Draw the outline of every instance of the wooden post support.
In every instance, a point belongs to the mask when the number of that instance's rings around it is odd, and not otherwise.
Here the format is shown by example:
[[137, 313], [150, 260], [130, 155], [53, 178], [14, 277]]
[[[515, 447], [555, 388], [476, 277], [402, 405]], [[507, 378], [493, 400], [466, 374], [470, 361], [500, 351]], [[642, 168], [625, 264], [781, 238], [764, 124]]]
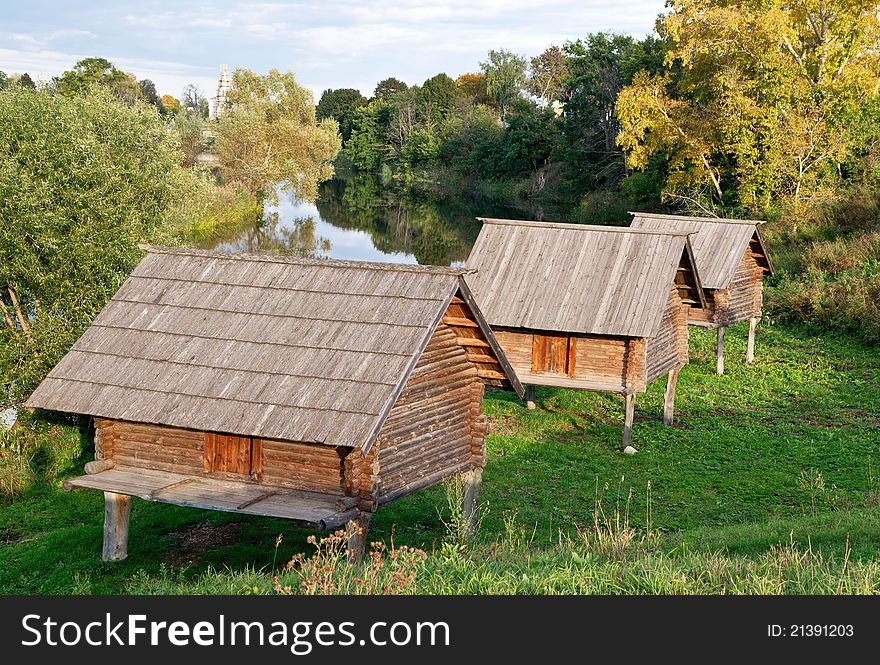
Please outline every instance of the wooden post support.
[[625, 420], [623, 438], [623, 452], [630, 454], [638, 452], [631, 444], [633, 420], [634, 420], [635, 398], [635, 393], [627, 393], [625, 396]]
[[746, 360], [750, 365], [754, 360], [754, 351], [756, 327], [759, 320], [755, 317], [749, 318], [749, 329], [747, 347]]
[[724, 375], [724, 341], [726, 330], [726, 326], [719, 326], [717, 334], [716, 363], [716, 371], [718, 375]]
[[361, 511], [358, 516], [346, 523], [348, 561], [352, 564], [359, 564], [363, 560], [366, 548], [368, 527], [372, 516], [371, 512]]
[[674, 406], [676, 386], [680, 368], [677, 368], [670, 371], [667, 377], [667, 382], [664, 399], [664, 411], [663, 422], [667, 425], [672, 425], [674, 421]]
[[478, 504], [482, 478], [483, 468], [475, 468], [461, 474], [462, 481], [464, 485], [463, 502], [462, 508], [463, 514], [462, 524], [465, 531], [463, 535], [465, 540], [468, 540], [475, 535], [479, 519], [478, 512]]
[[123, 561], [127, 556], [128, 535], [131, 506], [131, 496], [109, 492], [105, 492], [105, 506], [103, 540], [102, 561]]
[[527, 385], [525, 399], [526, 397], [526, 408], [533, 411], [536, 407], [534, 399], [534, 386]]

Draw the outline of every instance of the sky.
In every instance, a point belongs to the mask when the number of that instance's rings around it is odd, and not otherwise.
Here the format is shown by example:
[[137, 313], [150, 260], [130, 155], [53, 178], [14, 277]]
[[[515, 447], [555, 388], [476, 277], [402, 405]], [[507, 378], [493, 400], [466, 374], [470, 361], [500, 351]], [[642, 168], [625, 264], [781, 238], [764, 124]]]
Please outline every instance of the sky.
[[656, 17], [664, 10], [664, 0], [441, 0], [435, 3], [415, 0], [345, 0], [266, 2], [165, 0], [132, 2], [102, 0], [58, 2], [28, 0], [5, 4], [0, 32], [0, 69], [8, 74], [27, 71], [35, 80], [46, 80], [72, 67], [78, 59], [93, 56], [104, 57], [139, 79], [153, 79], [160, 93], [178, 96], [187, 83], [196, 83], [209, 98], [215, 93], [220, 64], [266, 72], [270, 69], [290, 70], [318, 97], [325, 88], [354, 87], [369, 97], [378, 81], [392, 75], [414, 85], [442, 71], [452, 76], [475, 71], [490, 49], [502, 47], [527, 56], [536, 55], [552, 44], [560, 45], [593, 32], [612, 31], [641, 36], [652, 32]]

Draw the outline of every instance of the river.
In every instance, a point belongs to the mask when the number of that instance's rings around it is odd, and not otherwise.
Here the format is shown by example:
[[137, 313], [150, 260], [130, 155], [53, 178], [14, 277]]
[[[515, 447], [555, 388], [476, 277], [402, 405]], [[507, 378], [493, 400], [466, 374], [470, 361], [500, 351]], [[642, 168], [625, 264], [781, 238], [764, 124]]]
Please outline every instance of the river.
[[262, 218], [247, 225], [225, 230], [198, 244], [220, 251], [239, 253], [245, 252], [354, 260], [442, 265], [459, 265], [465, 261], [479, 231], [478, 215], [529, 218], [531, 214], [512, 207], [478, 205], [462, 200], [435, 201], [411, 196], [402, 196], [382, 186], [377, 177], [367, 174], [335, 179], [321, 185], [318, 199], [314, 203], [293, 199], [280, 189], [277, 204], [266, 205]]

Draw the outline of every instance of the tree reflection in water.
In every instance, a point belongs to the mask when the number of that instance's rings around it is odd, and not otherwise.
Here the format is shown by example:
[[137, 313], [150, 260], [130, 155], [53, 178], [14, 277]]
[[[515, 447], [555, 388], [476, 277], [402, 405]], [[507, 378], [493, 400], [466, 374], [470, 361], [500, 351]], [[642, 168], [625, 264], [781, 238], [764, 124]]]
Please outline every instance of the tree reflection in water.
[[278, 254], [306, 257], [351, 258], [386, 261], [416, 261], [421, 264], [446, 265], [464, 263], [480, 229], [476, 216], [522, 217], [529, 214], [506, 208], [475, 205], [471, 202], [453, 199], [439, 202], [422, 197], [401, 194], [383, 185], [377, 175], [360, 173], [338, 177], [321, 185], [316, 207], [304, 202], [292, 201], [268, 208], [261, 219], [246, 226], [226, 229], [199, 244], [219, 251]]

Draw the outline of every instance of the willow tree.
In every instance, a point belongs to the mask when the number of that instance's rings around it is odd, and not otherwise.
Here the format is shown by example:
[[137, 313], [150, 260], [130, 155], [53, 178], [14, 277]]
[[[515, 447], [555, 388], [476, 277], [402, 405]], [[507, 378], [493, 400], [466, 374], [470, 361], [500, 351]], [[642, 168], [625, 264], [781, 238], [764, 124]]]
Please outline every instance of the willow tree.
[[231, 107], [218, 120], [216, 135], [216, 149], [224, 180], [238, 182], [252, 192], [263, 192], [271, 197], [277, 182], [297, 198], [315, 200], [319, 183], [332, 177], [334, 173], [332, 163], [341, 148], [341, 140], [338, 123], [332, 117], [317, 121], [314, 101], [311, 93], [297, 83], [293, 73], [273, 70], [263, 77], [244, 68], [234, 72], [228, 99]]
[[0, 407], [25, 397], [66, 352], [110, 298], [142, 254], [136, 244], [156, 239], [184, 185], [176, 137], [151, 107], [140, 101], [129, 107], [104, 86], [94, 85], [70, 96], [12, 86], [0, 92]]
[[622, 129], [617, 141], [627, 152], [630, 166], [643, 170], [654, 155], [666, 155], [669, 172], [665, 193], [674, 196], [685, 190], [704, 188], [714, 199], [756, 208], [767, 206], [774, 198], [801, 199], [837, 177], [839, 166], [853, 148], [854, 125], [863, 108], [877, 98], [880, 87], [880, 2], [859, 0], [673, 0], [671, 12], [660, 20], [658, 28], [670, 47], [665, 61], [669, 71], [662, 75], [638, 74], [617, 100], [617, 113]]

